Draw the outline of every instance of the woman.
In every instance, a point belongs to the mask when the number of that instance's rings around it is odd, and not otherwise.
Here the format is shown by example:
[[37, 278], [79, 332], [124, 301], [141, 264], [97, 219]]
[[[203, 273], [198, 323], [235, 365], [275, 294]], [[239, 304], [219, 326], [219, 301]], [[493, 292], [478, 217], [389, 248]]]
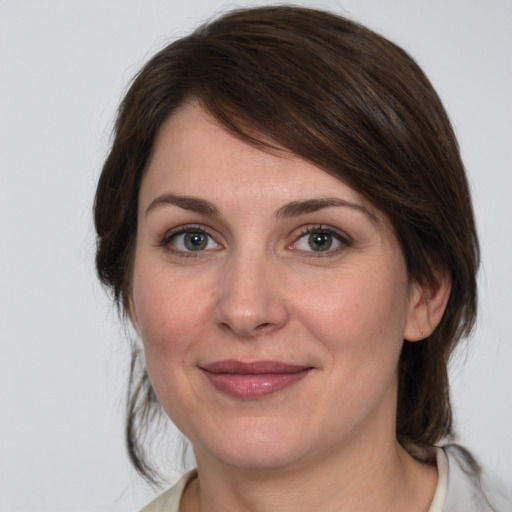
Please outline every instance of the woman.
[[480, 487], [478, 465], [465, 451], [453, 447], [435, 448], [453, 435], [447, 371], [448, 360], [459, 340], [471, 331], [476, 313], [477, 238], [466, 177], [450, 123], [432, 86], [412, 59], [389, 41], [350, 21], [325, 12], [295, 7], [266, 7], [229, 13], [164, 49], [143, 67], [121, 105], [112, 147], [98, 185], [95, 207], [98, 272], [134, 325], [144, 344], [145, 369], [137, 376], [140, 352], [134, 347], [127, 432], [130, 455], [135, 467], [150, 480], [154, 476], [138, 439], [160, 406], [193, 445], [198, 468], [144, 510], [152, 511], [275, 510], [490, 511], [493, 498]]

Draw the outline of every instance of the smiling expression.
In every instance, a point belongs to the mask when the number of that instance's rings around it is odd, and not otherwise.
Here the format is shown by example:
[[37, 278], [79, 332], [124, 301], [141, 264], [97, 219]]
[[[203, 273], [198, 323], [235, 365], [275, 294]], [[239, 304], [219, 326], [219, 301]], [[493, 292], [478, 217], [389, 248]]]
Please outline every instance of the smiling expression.
[[307, 161], [284, 152], [278, 154], [262, 151], [232, 136], [193, 103], [180, 108], [162, 127], [140, 189], [137, 238], [131, 298], [131, 316], [144, 344], [147, 367], [155, 393], [168, 415], [192, 442], [197, 454], [234, 466], [249, 468], [283, 468], [342, 451], [359, 442], [370, 445], [385, 437], [395, 439], [397, 369], [403, 338], [418, 327], [414, 313], [419, 291], [409, 283], [402, 252], [386, 217], [346, 184]]

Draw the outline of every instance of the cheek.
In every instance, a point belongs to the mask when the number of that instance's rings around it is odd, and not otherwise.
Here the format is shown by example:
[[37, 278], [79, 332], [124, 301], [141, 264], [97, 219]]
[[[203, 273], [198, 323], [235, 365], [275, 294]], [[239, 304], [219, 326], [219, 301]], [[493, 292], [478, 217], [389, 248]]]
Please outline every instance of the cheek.
[[151, 383], [159, 401], [170, 416], [180, 425], [181, 414], [192, 414], [197, 400], [188, 383], [190, 375], [194, 368], [193, 356], [200, 340], [205, 338], [206, 318], [209, 305], [209, 295], [200, 292], [205, 288], [199, 286], [194, 279], [181, 280], [168, 272], [160, 273], [153, 271], [145, 272], [143, 267], [135, 268], [133, 290], [133, 300], [140, 336], [143, 342], [146, 365]]
[[376, 366], [395, 366], [403, 341], [403, 335], [407, 318], [407, 280], [402, 270], [367, 269], [363, 272], [340, 278], [326, 280], [322, 288], [311, 288], [315, 291], [308, 295], [307, 299], [300, 304], [301, 315], [309, 331], [323, 343], [332, 356], [333, 364], [350, 366], [354, 370], [364, 365], [370, 368]]
[[364, 278], [359, 275], [353, 279], [338, 280], [342, 285], [324, 287], [323, 293], [316, 293], [303, 302], [301, 316], [310, 336], [322, 345], [326, 357], [325, 392], [317, 398], [316, 415], [329, 414], [329, 423], [332, 427], [331, 435], [335, 436], [340, 428], [350, 429], [362, 425], [365, 419], [374, 412], [384, 410], [388, 411], [386, 418], [394, 418], [398, 363], [402, 347], [406, 305], [406, 283], [381, 273], [379, 279], [367, 272]]
[[211, 295], [205, 282], [198, 283], [196, 279], [178, 279], [167, 269], [162, 273], [154, 269], [146, 270], [148, 266], [142, 264], [134, 269], [133, 302], [139, 331], [143, 341], [148, 359], [153, 352], [157, 357], [161, 355], [182, 353], [198, 337], [205, 325], [205, 319], [210, 309]]

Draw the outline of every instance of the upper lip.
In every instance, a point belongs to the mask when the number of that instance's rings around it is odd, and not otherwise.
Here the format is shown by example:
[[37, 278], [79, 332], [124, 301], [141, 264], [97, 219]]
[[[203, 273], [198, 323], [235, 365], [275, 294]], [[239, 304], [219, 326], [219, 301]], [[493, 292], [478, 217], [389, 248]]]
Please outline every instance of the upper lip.
[[200, 368], [206, 371], [213, 373], [239, 374], [246, 375], [255, 374], [282, 373], [295, 373], [309, 369], [311, 366], [292, 364], [276, 361], [260, 361], [244, 362], [231, 359], [227, 359], [201, 365]]

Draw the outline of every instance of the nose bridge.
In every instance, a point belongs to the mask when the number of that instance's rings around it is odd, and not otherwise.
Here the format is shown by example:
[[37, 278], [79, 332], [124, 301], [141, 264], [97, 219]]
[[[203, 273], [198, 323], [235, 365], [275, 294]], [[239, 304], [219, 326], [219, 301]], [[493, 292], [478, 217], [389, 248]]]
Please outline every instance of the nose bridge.
[[286, 307], [279, 286], [279, 275], [278, 262], [269, 254], [265, 250], [260, 248], [241, 247], [233, 251], [226, 263], [222, 274], [216, 314], [216, 320], [222, 327], [226, 328], [243, 337], [249, 337], [270, 332], [279, 328], [286, 322], [287, 314]]

